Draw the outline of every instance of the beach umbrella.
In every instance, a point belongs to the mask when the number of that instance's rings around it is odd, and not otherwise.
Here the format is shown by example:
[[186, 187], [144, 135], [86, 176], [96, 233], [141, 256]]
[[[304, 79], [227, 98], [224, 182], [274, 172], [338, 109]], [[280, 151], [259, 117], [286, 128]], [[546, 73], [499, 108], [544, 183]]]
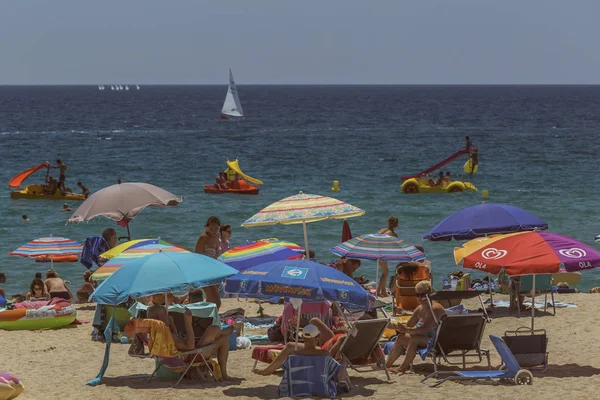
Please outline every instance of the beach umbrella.
[[248, 243], [233, 248], [221, 254], [217, 259], [239, 271], [261, 264], [272, 261], [295, 259], [301, 258], [302, 254], [287, 247], [277, 242], [259, 241]]
[[147, 207], [152, 206], [164, 207], [177, 205], [184, 199], [154, 185], [146, 183], [132, 182], [130, 183], [119, 183], [102, 189], [94, 193], [80, 205], [67, 222], [79, 223], [80, 222], [88, 221], [98, 216], [103, 216], [112, 220], [122, 227], [127, 227], [128, 233], [128, 238], [130, 238], [129, 222], [140, 212]]
[[365, 211], [339, 200], [330, 197], [308, 194], [301, 192], [297, 195], [291, 196], [278, 201], [266, 207], [250, 218], [242, 224], [243, 227], [272, 225], [281, 224], [302, 224], [303, 228], [306, 254], [309, 255], [308, 237], [306, 223], [329, 219], [342, 219], [364, 215]]
[[[569, 237], [549, 232], [519, 232], [514, 234], [494, 235], [489, 237], [475, 239], [454, 250], [454, 256], [457, 264], [463, 263], [463, 268], [473, 269], [494, 274], [499, 273], [501, 269], [505, 269], [509, 276], [528, 275], [533, 275], [533, 285], [535, 289], [535, 274], [548, 274], [558, 272], [562, 265], [568, 273], [600, 267], [600, 252], [577, 240]], [[532, 319], [534, 315], [534, 307], [532, 307]]]
[[548, 229], [548, 224], [536, 216], [526, 211], [514, 206], [502, 204], [482, 204], [469, 207], [447, 217], [437, 225], [428, 233], [424, 236], [424, 240], [437, 241], [464, 240], [469, 240], [494, 234], [499, 234]]
[[[47, 260], [51, 261], [52, 266], [55, 258], [61, 258], [67, 256], [76, 256], [80, 255], [82, 251], [82, 245], [74, 240], [63, 237], [54, 236], [50, 235], [50, 236], [35, 239], [19, 247], [8, 254], [12, 256], [19, 256], [35, 258], [37, 261]], [[74, 259], [69, 261], [77, 261], [76, 257]]]
[[236, 274], [238, 271], [217, 260], [196, 253], [186, 252], [165, 252], [161, 251], [145, 257], [134, 259], [126, 263], [106, 279], [89, 297], [97, 303], [115, 305], [125, 302], [129, 297], [136, 298], [157, 294], [171, 292], [181, 292], [193, 288], [199, 288], [219, 284], [225, 279]]
[[[179, 292], [194, 288], [198, 288], [218, 284], [226, 278], [237, 274], [236, 270], [218, 261], [206, 256], [189, 252], [158, 252], [145, 257], [134, 259], [124, 265], [97, 287], [89, 298], [97, 303], [116, 306], [129, 299], [170, 292]], [[109, 362], [110, 345], [114, 323], [114, 312], [105, 331], [106, 344], [104, 358], [99, 374], [93, 379], [87, 384], [93, 386], [100, 384]]]
[[[424, 236], [424, 240], [437, 241], [464, 240], [470, 240], [479, 237], [483, 237], [495, 234], [513, 233], [517, 232], [539, 230], [544, 230], [548, 228], [548, 224], [534, 215], [526, 211], [514, 206], [502, 204], [483, 204], [478, 205], [466, 208], [449, 216], [442, 221], [428, 233]], [[489, 287], [489, 291], [492, 307], [494, 306], [491, 281]]]
[[259, 239], [258, 241], [274, 243], [276, 243], [286, 247], [299, 253], [304, 254], [305, 252], [303, 248], [297, 244], [292, 242], [284, 241], [277, 238], [267, 238], [263, 239]]
[[95, 271], [91, 278], [95, 280], [103, 280], [107, 278], [126, 263], [138, 258], [145, 257], [158, 252], [165, 252], [169, 253], [176, 252], [190, 252], [181, 246], [174, 245], [160, 239], [139, 239], [126, 242], [115, 247], [100, 255], [101, 258], [110, 260]]
[[331, 252], [337, 255], [355, 259], [370, 260], [377, 262], [376, 275], [376, 283], [378, 277], [379, 261], [389, 261], [404, 262], [417, 261], [425, 259], [425, 254], [412, 245], [404, 245], [402, 240], [395, 237], [383, 234], [367, 234], [358, 236], [331, 248]]
[[349, 224], [346, 219], [343, 221], [342, 232], [342, 242], [345, 242], [353, 238]]
[[[225, 289], [227, 293], [259, 298], [272, 297], [289, 297], [295, 309], [299, 309], [303, 301], [318, 301], [327, 300], [341, 303], [363, 309], [369, 309], [373, 306], [375, 298], [351, 278], [334, 268], [315, 262], [307, 260], [284, 260], [265, 263], [249, 268], [228, 279], [225, 283]], [[301, 318], [297, 318], [298, 324]]]

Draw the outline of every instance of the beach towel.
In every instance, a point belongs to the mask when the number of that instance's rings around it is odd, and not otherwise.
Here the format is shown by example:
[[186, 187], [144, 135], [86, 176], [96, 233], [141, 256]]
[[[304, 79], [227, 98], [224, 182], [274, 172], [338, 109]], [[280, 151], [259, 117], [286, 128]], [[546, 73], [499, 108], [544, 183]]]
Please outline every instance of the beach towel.
[[321, 396], [328, 398], [335, 398], [337, 395], [338, 376], [341, 365], [330, 356], [305, 356], [291, 355], [285, 361], [282, 366], [284, 371], [283, 376], [278, 388], [279, 397]]
[[100, 255], [109, 250], [110, 248], [108, 244], [103, 237], [99, 236], [89, 236], [84, 243], [80, 259], [80, 262], [88, 269], [92, 268], [93, 264], [94, 263], [100, 267]]
[[[307, 325], [312, 318], [318, 318], [328, 326], [330, 326], [331, 314], [331, 305], [327, 301], [317, 302], [311, 303], [305, 302], [300, 305], [300, 326], [301, 328]], [[281, 332], [285, 338], [287, 332], [289, 332], [290, 327], [296, 327], [297, 319], [297, 312], [291, 303], [285, 302], [282, 318]]]
[[252, 359], [266, 363], [271, 363], [277, 356], [285, 347], [285, 345], [275, 345], [273, 346], [257, 346], [252, 349]]
[[148, 343], [149, 353], [152, 355], [162, 357], [173, 357], [179, 353], [176, 346], [168, 326], [162, 321], [151, 319], [144, 319], [132, 318], [125, 328], [126, 336], [130, 337], [139, 334], [149, 333], [150, 337]]

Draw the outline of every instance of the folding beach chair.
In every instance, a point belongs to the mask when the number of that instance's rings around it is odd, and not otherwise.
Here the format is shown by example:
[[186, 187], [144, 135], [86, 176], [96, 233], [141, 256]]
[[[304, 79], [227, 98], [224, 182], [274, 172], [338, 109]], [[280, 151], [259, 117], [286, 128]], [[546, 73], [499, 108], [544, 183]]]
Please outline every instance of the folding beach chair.
[[465, 369], [467, 365], [473, 365], [481, 363], [485, 354], [487, 360], [488, 368], [491, 369], [491, 364], [489, 351], [481, 348], [481, 344], [485, 327], [487, 320], [482, 312], [472, 314], [450, 315], [443, 318], [439, 323], [433, 345], [429, 348], [425, 349], [419, 349], [418, 352], [424, 360], [428, 355], [432, 357], [434, 365], [434, 372], [426, 378], [433, 377], [439, 374], [438, 368], [441, 364], [442, 360], [448, 364], [461, 366]]
[[[302, 328], [308, 324], [312, 318], [318, 318], [326, 324], [326, 325], [331, 326], [331, 304], [323, 300], [323, 302], [305, 302], [300, 305], [300, 327]], [[291, 303], [287, 302], [284, 306], [282, 317], [281, 332], [286, 343], [291, 338], [295, 338], [296, 320], [298, 313], [293, 307]]]
[[284, 373], [278, 388], [279, 397], [319, 396], [329, 398], [336, 398], [341, 365], [330, 356], [306, 356], [290, 355], [284, 362], [282, 366]]
[[545, 329], [532, 330], [526, 327], [522, 327], [514, 331], [506, 331], [502, 337], [521, 367], [530, 368], [539, 367], [535, 369], [540, 369], [545, 372], [548, 368], [548, 354], [547, 350], [548, 340]]
[[[550, 294], [553, 308], [553, 315], [556, 315], [556, 310], [554, 297], [554, 293], [552, 289], [553, 283], [553, 276], [550, 274], [536, 274], [535, 281], [535, 294], [544, 294], [544, 313], [547, 309], [548, 301], [548, 294]], [[513, 280], [514, 288], [514, 295], [517, 296], [519, 295], [524, 296], [531, 296], [531, 292], [533, 289], [533, 275], [524, 275], [519, 277], [519, 281]], [[519, 317], [521, 313], [520, 307], [516, 307]], [[531, 307], [536, 307], [533, 303]]]
[[[154, 358], [156, 361], [156, 367], [146, 382], [150, 382], [157, 372], [163, 366], [176, 373], [180, 373], [179, 378], [174, 386], [178, 385], [190, 369], [194, 366], [204, 365], [206, 368], [206, 372], [201, 374], [201, 378], [205, 381], [211, 376], [217, 383], [219, 381], [218, 377], [213, 373], [211, 366], [208, 361], [214, 354], [216, 350], [215, 344], [210, 344], [205, 346], [197, 348], [193, 350], [182, 352], [175, 354], [171, 357], [166, 357], [156, 356], [149, 354], [141, 354], [129, 353], [130, 356], [141, 358]], [[137, 333], [136, 336], [145, 346], [148, 346], [151, 333]], [[164, 325], [161, 321], [160, 323]]]
[[358, 372], [367, 372], [358, 368], [361, 366], [372, 365], [376, 365], [384, 370], [388, 379], [391, 379], [385, 363], [385, 357], [379, 343], [389, 322], [388, 318], [382, 319], [360, 320], [355, 322], [349, 330], [343, 343], [340, 349], [340, 353], [345, 364]]
[[[532, 385], [533, 379], [532, 373], [526, 369], [522, 369], [512, 353], [504, 341], [500, 337], [490, 334], [490, 338], [503, 362], [503, 366], [499, 370], [479, 371], [462, 371], [440, 372], [436, 374], [436, 378], [440, 378], [434, 383], [428, 386], [433, 387], [438, 386], [448, 380], [471, 380], [484, 379], [489, 380], [496, 379], [511, 380], [518, 385]], [[421, 383], [425, 383], [425, 381], [433, 376], [433, 374], [421, 379]]]

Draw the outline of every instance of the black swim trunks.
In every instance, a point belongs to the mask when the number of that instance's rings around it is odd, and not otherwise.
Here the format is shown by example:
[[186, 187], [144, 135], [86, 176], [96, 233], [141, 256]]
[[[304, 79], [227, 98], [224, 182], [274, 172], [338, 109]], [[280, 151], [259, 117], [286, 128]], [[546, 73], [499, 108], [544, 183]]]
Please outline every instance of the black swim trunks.
[[65, 180], [65, 175], [61, 175], [60, 174], [59, 179], [58, 181], [60, 182], [64, 182]]
[[53, 298], [61, 298], [65, 300], [70, 301], [70, 293], [67, 291], [61, 291], [59, 292], [50, 292], [50, 297]]

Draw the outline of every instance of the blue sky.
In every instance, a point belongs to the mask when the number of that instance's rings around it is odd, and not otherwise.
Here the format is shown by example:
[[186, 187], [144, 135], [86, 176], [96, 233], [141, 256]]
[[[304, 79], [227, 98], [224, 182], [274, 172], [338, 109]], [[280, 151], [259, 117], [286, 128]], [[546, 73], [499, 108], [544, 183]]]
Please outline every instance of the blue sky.
[[110, 83], [169, 84], [226, 84], [228, 67], [232, 69], [239, 84], [500, 84], [520, 83], [541, 84], [600, 84], [600, 53], [597, 48], [600, 26], [596, 21], [600, 11], [600, 2], [592, 0], [559, 1], [555, 0], [506, 1], [464, 0], [357, 1], [353, 0], [288, 1], [117, 0], [4, 1], [0, 13], [0, 84], [87, 84]]

